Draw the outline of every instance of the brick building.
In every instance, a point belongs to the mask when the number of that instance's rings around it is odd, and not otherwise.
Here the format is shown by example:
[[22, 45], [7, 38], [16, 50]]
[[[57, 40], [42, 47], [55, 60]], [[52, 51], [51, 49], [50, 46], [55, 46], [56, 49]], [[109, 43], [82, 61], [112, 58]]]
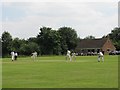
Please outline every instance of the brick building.
[[80, 41], [77, 46], [76, 48], [76, 52], [80, 53], [78, 54], [82, 53], [86, 55], [86, 54], [93, 53], [97, 53], [101, 50], [104, 54], [107, 54], [111, 51], [117, 50], [116, 49], [115, 47], [109, 38], [100, 38], [98, 39], [86, 39], [80, 40]]

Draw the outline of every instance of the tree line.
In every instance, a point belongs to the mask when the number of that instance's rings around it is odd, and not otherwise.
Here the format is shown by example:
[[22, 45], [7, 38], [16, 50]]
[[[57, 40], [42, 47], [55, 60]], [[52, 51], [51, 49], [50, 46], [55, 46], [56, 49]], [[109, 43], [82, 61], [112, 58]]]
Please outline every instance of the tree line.
[[53, 30], [52, 28], [46, 27], [42, 27], [41, 29], [40, 27], [40, 31], [39, 34], [35, 37], [31, 37], [28, 39], [27, 40], [23, 39], [15, 38], [13, 39], [9, 32], [3, 32], [2, 37], [2, 55], [3, 57], [10, 54], [11, 51], [15, 51], [19, 53], [21, 55], [29, 55], [33, 52], [36, 51], [39, 53], [37, 54], [44, 55], [62, 55], [66, 53], [66, 50], [74, 50], [77, 45], [77, 40], [79, 39], [75, 30], [69, 27], [62, 27], [57, 30]]
[[[18, 52], [19, 55], [31, 55], [31, 53], [35, 51], [38, 52], [39, 55], [62, 55], [66, 54], [66, 52], [69, 48], [69, 50], [73, 50], [74, 51], [80, 39], [77, 35], [77, 33], [74, 28], [68, 27], [62, 27], [57, 30], [53, 30], [52, 28], [48, 27], [42, 27], [41, 26], [40, 31], [36, 37], [31, 37], [28, 39], [27, 40], [23, 39], [15, 38], [13, 39], [10, 33], [6, 31], [2, 33], [2, 36], [0, 41], [2, 42], [2, 54], [3, 58], [5, 56], [9, 56], [11, 51], [15, 51]], [[114, 28], [111, 32], [111, 33], [107, 35], [102, 37], [103, 38], [107, 37], [108, 36], [109, 36], [111, 40], [112, 40], [114, 44], [118, 51], [119, 49], [120, 51], [120, 28]], [[84, 38], [85, 39], [95, 39], [95, 37], [91, 35]]]

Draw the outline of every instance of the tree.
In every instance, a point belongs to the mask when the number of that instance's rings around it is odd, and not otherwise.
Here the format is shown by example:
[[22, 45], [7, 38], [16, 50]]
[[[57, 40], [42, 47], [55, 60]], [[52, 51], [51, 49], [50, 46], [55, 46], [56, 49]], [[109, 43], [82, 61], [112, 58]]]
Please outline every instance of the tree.
[[11, 47], [13, 51], [19, 52], [19, 48], [20, 48], [22, 42], [21, 41], [19, 38], [16, 38], [12, 40], [12, 47]]
[[58, 32], [54, 30], [51, 30], [50, 37], [51, 35], [51, 45], [52, 43], [51, 47], [53, 51], [53, 54], [58, 55], [62, 54], [61, 53], [61, 49], [60, 38], [61, 38]]
[[44, 55], [51, 55], [49, 54], [54, 55], [52, 54], [56, 55], [65, 54], [67, 50], [67, 49], [72, 50], [74, 50], [77, 44], [78, 40], [77, 35], [75, 30], [69, 27], [64, 27], [60, 28], [57, 30], [53, 30], [52, 28], [46, 27], [42, 27], [41, 29], [40, 27], [40, 31], [39, 33], [36, 37], [32, 37], [27, 40], [16, 38], [12, 39], [12, 37], [9, 32], [4, 32], [2, 35], [2, 41], [1, 41], [3, 45], [2, 51], [3, 49], [3, 55], [7, 55], [12, 51], [16, 51], [21, 55], [29, 55], [33, 52], [36, 51], [41, 54]]
[[31, 37], [26, 41], [30, 42], [34, 42], [37, 43], [37, 38], [35, 37]]
[[75, 50], [75, 48], [77, 45], [77, 34], [75, 30], [69, 27], [62, 27], [58, 29], [58, 31], [61, 37], [61, 42], [62, 54], [65, 54], [68, 48], [70, 50]]
[[40, 27], [40, 32], [38, 36], [37, 37], [37, 42], [40, 47], [41, 51], [41, 54], [47, 54], [45, 55], [52, 54], [59, 54], [61, 49], [60, 46], [60, 36], [58, 32], [54, 30], [51, 29], [53, 28], [46, 27], [42, 27], [41, 29]]
[[95, 37], [91, 35], [88, 36], [83, 39], [95, 39]]
[[40, 51], [38, 44], [37, 44], [33, 42], [30, 42], [26, 43], [22, 43], [20, 49], [20, 54], [23, 55], [31, 55], [31, 53], [36, 52], [34, 51], [39, 52], [40, 52], [39, 49]]
[[113, 42], [117, 50], [120, 50], [120, 28], [118, 27], [117, 27], [113, 29], [109, 35], [108, 33], [108, 35]]
[[4, 56], [9, 54], [11, 50], [12, 41], [12, 37], [9, 32], [6, 32], [6, 31], [2, 33], [2, 55]]
[[117, 41], [120, 40], [120, 28], [117, 27], [113, 29], [109, 35], [109, 36], [113, 41]]

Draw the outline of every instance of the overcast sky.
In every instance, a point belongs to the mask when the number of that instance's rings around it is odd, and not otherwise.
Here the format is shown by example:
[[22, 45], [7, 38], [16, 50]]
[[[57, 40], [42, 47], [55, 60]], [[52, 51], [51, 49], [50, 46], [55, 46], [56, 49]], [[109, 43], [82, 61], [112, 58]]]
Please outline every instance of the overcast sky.
[[101, 36], [106, 35], [111, 32], [112, 29], [118, 26], [118, 2], [75, 2], [77, 1], [65, 2], [64, 1], [58, 2], [57, 1], [51, 2], [46, 1], [44, 2], [35, 2], [31, 1], [33, 2], [2, 2], [2, 4], [0, 4], [0, 8], [2, 8], [2, 12], [0, 20], [0, 24], [2, 24], [2, 27], [0, 25], [0, 28], [2, 28], [2, 32], [7, 31], [13, 36], [13, 38], [17, 37], [26, 39], [30, 37], [36, 37], [39, 32], [39, 28], [43, 26], [50, 27], [54, 29], [57, 29], [64, 26], [71, 27], [76, 30], [79, 37], [82, 38], [83, 38], [89, 35], [93, 35], [97, 38], [103, 37]]

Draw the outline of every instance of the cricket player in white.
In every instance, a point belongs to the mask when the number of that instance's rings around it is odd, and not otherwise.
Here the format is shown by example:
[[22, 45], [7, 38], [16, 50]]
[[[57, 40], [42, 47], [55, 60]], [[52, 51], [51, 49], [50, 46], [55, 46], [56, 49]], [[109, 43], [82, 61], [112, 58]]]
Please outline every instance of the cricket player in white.
[[13, 62], [15, 58], [15, 54], [13, 51], [11, 53], [12, 59]]
[[98, 54], [98, 61], [99, 63], [101, 58], [104, 63], [104, 56], [102, 52], [100, 51]]
[[70, 54], [72, 53], [68, 50], [67, 50], [66, 61], [69, 57], [70, 61], [72, 61], [71, 56]]
[[76, 60], [76, 53], [72, 53], [72, 60], [73, 58], [75, 62]]
[[36, 52], [32, 53], [32, 54], [31, 58], [35, 59], [37, 56], [37, 52]]

